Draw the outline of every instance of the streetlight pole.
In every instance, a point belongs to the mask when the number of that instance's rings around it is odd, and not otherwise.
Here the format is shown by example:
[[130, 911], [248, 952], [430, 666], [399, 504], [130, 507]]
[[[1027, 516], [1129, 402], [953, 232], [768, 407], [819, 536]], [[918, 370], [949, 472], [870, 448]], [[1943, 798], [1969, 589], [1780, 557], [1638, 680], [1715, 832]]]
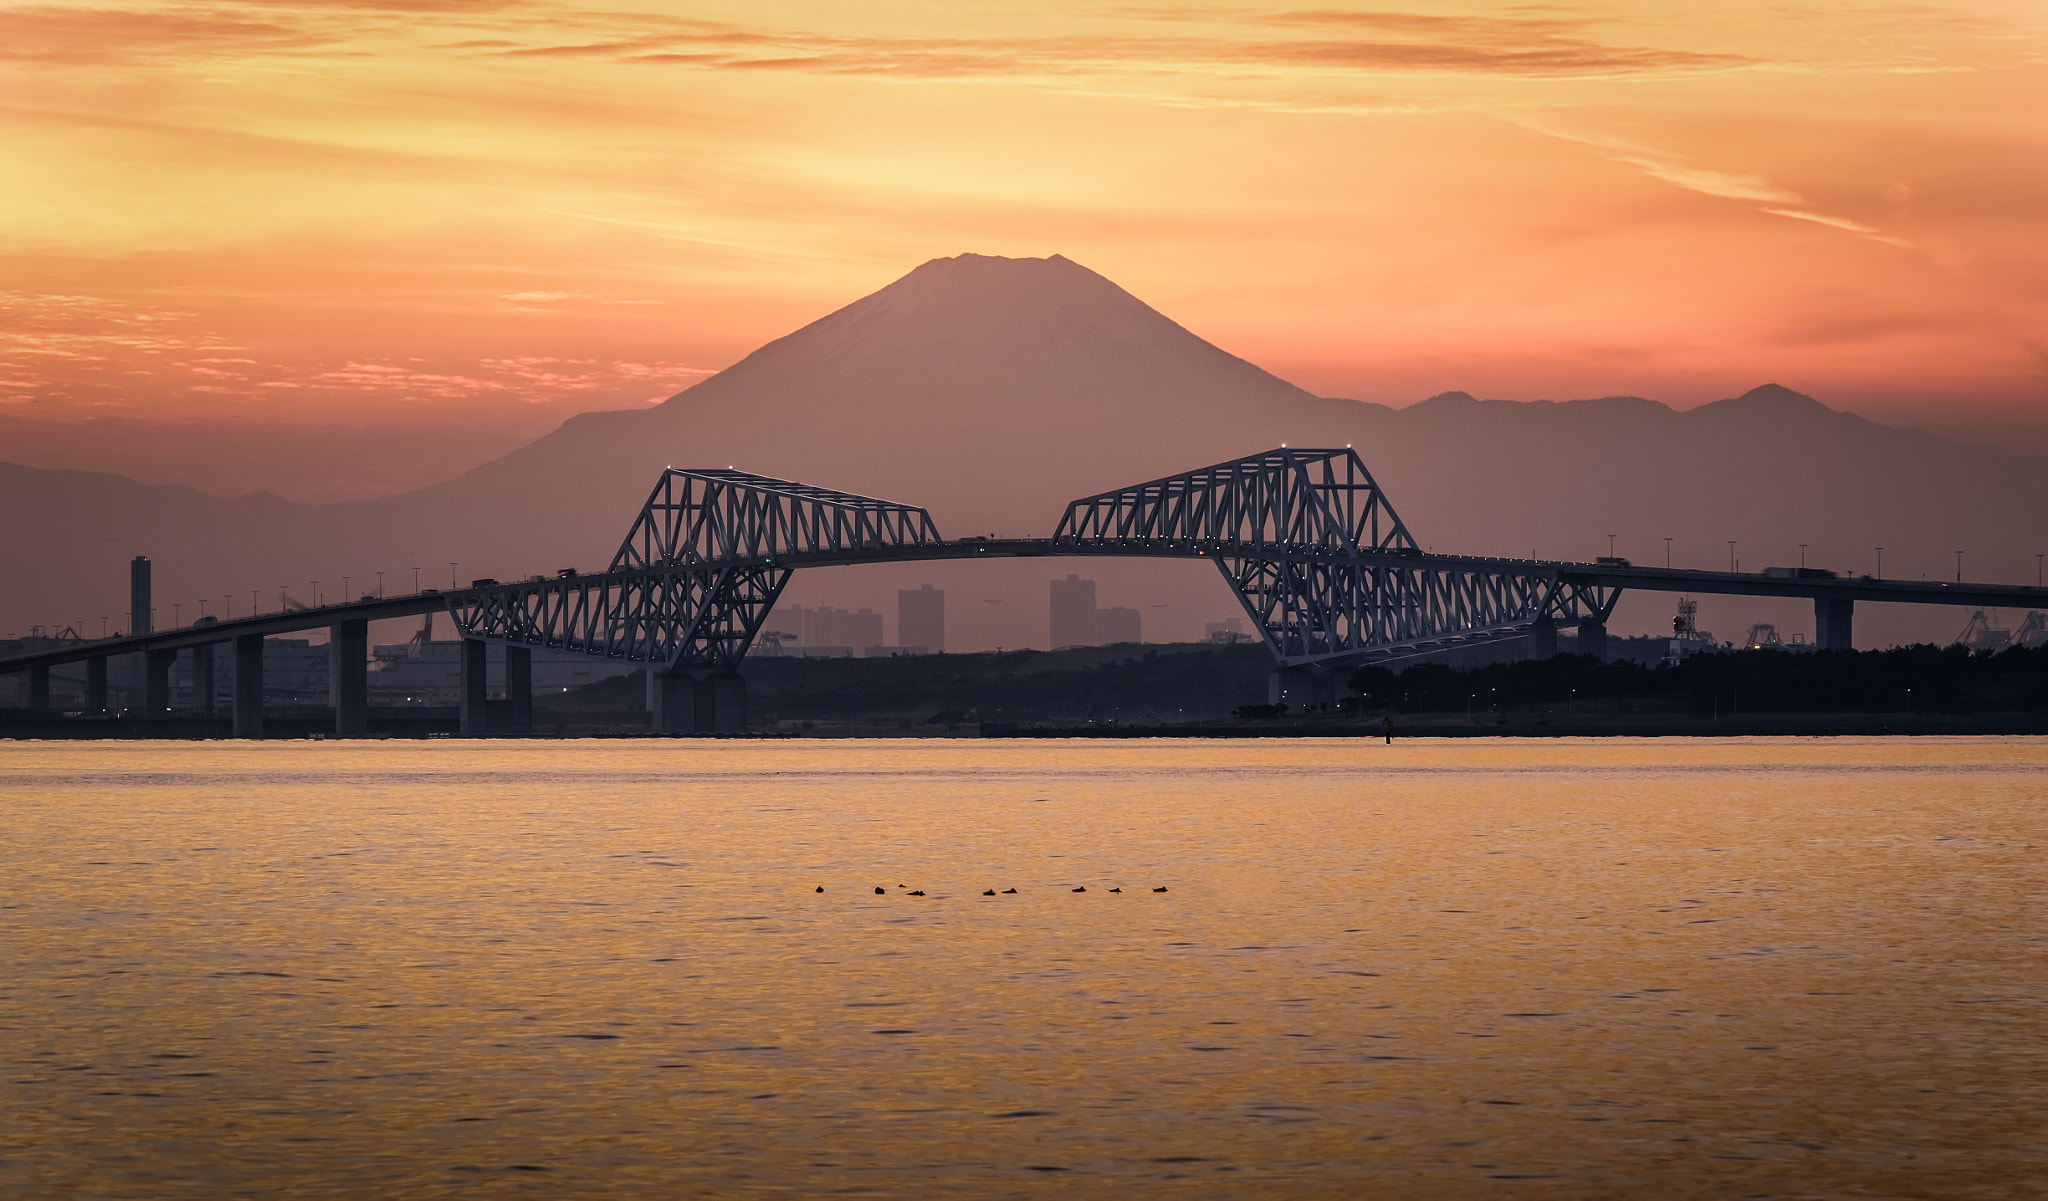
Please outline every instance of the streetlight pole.
[[1955, 580], [1959, 585], [1962, 581], [1962, 565], [1963, 551], [1957, 549], [1954, 553], [1956, 557], [1956, 573]]
[[349, 603], [350, 597], [350, 586], [352, 577], [344, 575], [344, 591], [342, 599], [343, 604]]
[[382, 570], [375, 573], [378, 578], [377, 595], [380, 600], [384, 598], [384, 585], [383, 578], [385, 574]]
[[1615, 557], [1615, 542], [1617, 535], [1610, 532], [1607, 536], [1610, 542], [1610, 558]]
[[421, 589], [420, 580], [420, 567], [415, 566], [412, 568], [415, 578], [415, 594], [419, 593]]
[[451, 591], [456, 590], [457, 586], [456, 579], [457, 581], [456, 570], [458, 565], [458, 561], [450, 561], [449, 565], [451, 569]]
[[1735, 549], [1737, 545], [1737, 540], [1728, 540], [1728, 545], [1730, 549], [1730, 573], [1735, 572], [1736, 564], [1735, 553]]
[[1667, 571], [1672, 567], [1672, 544], [1673, 540], [1670, 536], [1662, 539], [1666, 542], [1667, 560]]
[[1806, 565], [1806, 552], [1808, 544], [1802, 542], [1799, 546], [1801, 552], [1800, 559], [1800, 567], [1803, 571]]
[[1882, 555], [1885, 548], [1879, 546], [1875, 548], [1877, 559], [1877, 569], [1875, 578], [1880, 579], [1884, 578], [1882, 572]]

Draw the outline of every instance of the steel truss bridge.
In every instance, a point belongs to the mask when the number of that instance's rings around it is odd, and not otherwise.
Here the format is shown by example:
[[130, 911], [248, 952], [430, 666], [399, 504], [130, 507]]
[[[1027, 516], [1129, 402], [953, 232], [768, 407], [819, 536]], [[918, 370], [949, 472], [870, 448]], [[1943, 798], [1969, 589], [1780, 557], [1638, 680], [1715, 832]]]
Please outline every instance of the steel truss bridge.
[[0, 672], [30, 672], [30, 709], [47, 709], [49, 668], [81, 660], [88, 665], [88, 708], [105, 708], [107, 657], [127, 652], [145, 655], [145, 717], [168, 712], [170, 663], [183, 651], [210, 677], [214, 645], [234, 646], [236, 736], [262, 736], [262, 643], [266, 636], [327, 625], [337, 733], [367, 733], [367, 628], [373, 620], [447, 611], [464, 636], [462, 731], [485, 733], [484, 666], [487, 645], [504, 646], [514, 727], [531, 724], [530, 653], [537, 647], [648, 667], [658, 732], [736, 732], [746, 728], [741, 663], [792, 573], [800, 568], [915, 561], [1095, 556], [1213, 560], [1280, 669], [1329, 688], [1340, 670], [1459, 647], [1526, 637], [1533, 657], [1554, 655], [1559, 623], [1576, 623], [1582, 650], [1604, 652], [1608, 618], [1624, 589], [1812, 598], [1820, 647], [1848, 649], [1856, 600], [2000, 607], [2048, 604], [2048, 588], [1839, 577], [1822, 571], [1710, 572], [1637, 567], [1617, 558], [1584, 563], [1430, 554], [1422, 550], [1354, 450], [1281, 448], [1073, 501], [1048, 539], [943, 539], [923, 508], [734, 470], [664, 470], [606, 570], [383, 598], [80, 643], [0, 661]]

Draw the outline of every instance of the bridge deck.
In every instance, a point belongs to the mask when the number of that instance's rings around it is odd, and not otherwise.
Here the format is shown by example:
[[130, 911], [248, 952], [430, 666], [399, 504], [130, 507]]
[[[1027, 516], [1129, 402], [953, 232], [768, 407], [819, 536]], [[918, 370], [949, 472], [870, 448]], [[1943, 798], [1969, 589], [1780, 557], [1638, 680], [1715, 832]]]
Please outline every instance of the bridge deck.
[[[901, 562], [1018, 558], [1129, 557], [1196, 559], [1248, 554], [1282, 560], [1454, 572], [1493, 572], [1545, 577], [1582, 586], [1632, 590], [1979, 607], [2048, 607], [2048, 588], [1963, 582], [1882, 580], [1869, 577], [1799, 577], [1553, 561], [1407, 553], [1341, 553], [1317, 547], [1298, 548], [1170, 541], [1055, 541], [1051, 539], [966, 539], [918, 545], [810, 552], [774, 558], [735, 559], [706, 567], [819, 567]], [[364, 600], [161, 631], [147, 635], [91, 640], [0, 660], [0, 674], [60, 665], [107, 655], [176, 650], [252, 635], [272, 636], [331, 626], [343, 622], [394, 619], [446, 611], [503, 589], [598, 584], [609, 578], [678, 570], [674, 568], [642, 568], [616, 573], [596, 573]]]

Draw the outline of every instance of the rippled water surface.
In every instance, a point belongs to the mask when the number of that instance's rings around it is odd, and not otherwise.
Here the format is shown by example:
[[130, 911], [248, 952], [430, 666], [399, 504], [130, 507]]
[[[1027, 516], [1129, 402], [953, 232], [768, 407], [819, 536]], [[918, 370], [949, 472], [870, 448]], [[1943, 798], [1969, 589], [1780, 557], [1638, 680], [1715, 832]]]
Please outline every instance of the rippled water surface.
[[0, 1188], [9, 1197], [1329, 1196], [2038, 1196], [2048, 1175], [2048, 743], [2034, 739], [1727, 741], [595, 742], [0, 744]]

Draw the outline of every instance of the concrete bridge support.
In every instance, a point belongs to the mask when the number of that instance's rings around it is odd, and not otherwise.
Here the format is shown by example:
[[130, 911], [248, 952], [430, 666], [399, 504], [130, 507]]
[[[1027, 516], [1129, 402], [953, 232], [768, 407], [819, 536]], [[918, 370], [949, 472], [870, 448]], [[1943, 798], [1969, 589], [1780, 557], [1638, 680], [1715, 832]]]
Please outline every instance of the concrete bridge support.
[[[723, 672], [712, 675], [705, 683], [710, 686], [710, 700], [709, 727], [712, 732], [723, 734], [745, 733], [747, 726], [746, 699], [744, 678], [736, 672]], [[700, 700], [699, 722], [701, 729], [706, 715]]]
[[1853, 650], [1852, 629], [1853, 601], [1846, 599], [1815, 598], [1814, 603], [1816, 626], [1815, 643], [1821, 650]]
[[1529, 634], [1528, 649], [1528, 658], [1532, 660], [1547, 660], [1557, 655], [1557, 635], [1555, 621], [1546, 614], [1533, 623]]
[[105, 713], [109, 706], [108, 673], [108, 656], [98, 655], [87, 659], [85, 710], [89, 713]]
[[463, 737], [481, 737], [487, 735], [487, 642], [475, 639], [464, 639], [461, 651], [460, 732]]
[[27, 705], [28, 709], [40, 714], [49, 710], [51, 706], [50, 690], [51, 670], [48, 666], [30, 667]]
[[531, 651], [528, 647], [507, 645], [505, 652], [505, 686], [510, 709], [510, 733], [529, 734], [533, 731], [533, 705]]
[[1604, 621], [1593, 618], [1584, 618], [1578, 624], [1578, 653], [1585, 655], [1592, 655], [1604, 661], [1608, 653], [1608, 634]]
[[199, 715], [211, 718], [215, 713], [215, 679], [216, 645], [208, 643], [193, 647], [191, 651], [192, 678], [194, 709]]
[[744, 733], [748, 729], [744, 678], [737, 673], [719, 672], [700, 678], [684, 673], [655, 676], [653, 726], [655, 733], [667, 736]]
[[243, 634], [236, 637], [233, 644], [234, 674], [232, 695], [233, 737], [240, 739], [261, 739], [264, 735], [263, 721], [264, 699], [264, 637], [259, 634]]
[[144, 717], [153, 720], [168, 717], [170, 706], [170, 672], [178, 656], [178, 651], [145, 651]]
[[1274, 671], [1269, 675], [1268, 704], [1286, 704], [1294, 713], [1313, 711], [1323, 706], [1334, 709], [1338, 690], [1338, 678], [1334, 674], [1297, 668]]
[[698, 681], [687, 675], [672, 675], [655, 672], [650, 677], [651, 724], [654, 733], [666, 736], [688, 735], [696, 732], [696, 692]]
[[367, 665], [368, 661], [368, 622], [363, 620], [337, 622], [329, 628], [329, 661], [330, 697], [335, 713], [335, 733], [340, 736], [360, 736], [368, 733]]

